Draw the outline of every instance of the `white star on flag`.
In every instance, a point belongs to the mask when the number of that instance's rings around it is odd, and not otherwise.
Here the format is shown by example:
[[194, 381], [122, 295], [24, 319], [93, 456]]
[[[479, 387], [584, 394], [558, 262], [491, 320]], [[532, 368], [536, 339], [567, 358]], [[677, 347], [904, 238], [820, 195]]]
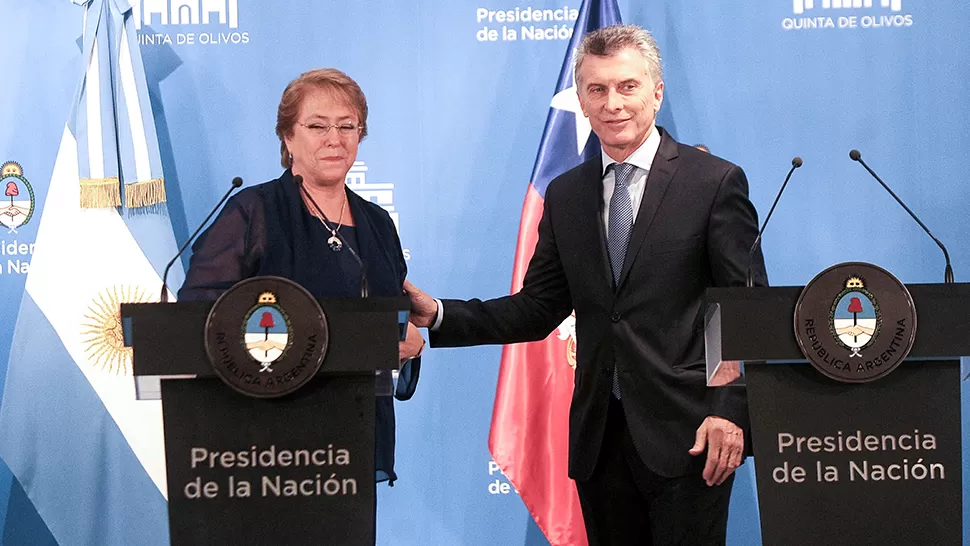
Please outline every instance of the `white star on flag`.
[[591, 126], [588, 119], [583, 113], [579, 101], [574, 79], [573, 85], [562, 90], [553, 97], [551, 103], [551, 107], [556, 109], [573, 113], [575, 118], [577, 149], [577, 155], [581, 155], [585, 147], [591, 133]]

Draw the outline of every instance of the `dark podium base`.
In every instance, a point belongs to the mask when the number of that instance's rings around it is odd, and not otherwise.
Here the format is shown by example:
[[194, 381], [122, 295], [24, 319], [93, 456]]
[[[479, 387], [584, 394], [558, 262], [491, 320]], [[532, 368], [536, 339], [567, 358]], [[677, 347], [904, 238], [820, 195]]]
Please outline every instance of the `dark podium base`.
[[318, 377], [294, 394], [278, 399], [253, 399], [234, 392], [217, 379], [163, 380], [162, 391], [168, 475], [170, 531], [172, 545], [244, 544], [253, 545], [373, 545], [376, 496], [374, 470], [374, 378], [358, 375], [339, 377]]
[[962, 475], [959, 359], [906, 362], [886, 377], [872, 383], [844, 384], [828, 379], [807, 364], [747, 364], [746, 371], [763, 539], [765, 545], [957, 545], [962, 541]]

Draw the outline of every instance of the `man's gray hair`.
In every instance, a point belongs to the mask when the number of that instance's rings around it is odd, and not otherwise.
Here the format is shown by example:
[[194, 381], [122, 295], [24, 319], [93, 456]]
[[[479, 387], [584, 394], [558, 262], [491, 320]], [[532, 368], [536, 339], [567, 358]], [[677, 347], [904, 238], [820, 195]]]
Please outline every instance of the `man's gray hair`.
[[587, 55], [606, 57], [615, 55], [625, 48], [632, 48], [638, 50], [646, 61], [648, 73], [656, 84], [662, 80], [662, 62], [659, 49], [653, 37], [647, 30], [635, 25], [612, 25], [589, 33], [584, 36], [576, 52], [574, 70], [578, 83], [580, 68]]

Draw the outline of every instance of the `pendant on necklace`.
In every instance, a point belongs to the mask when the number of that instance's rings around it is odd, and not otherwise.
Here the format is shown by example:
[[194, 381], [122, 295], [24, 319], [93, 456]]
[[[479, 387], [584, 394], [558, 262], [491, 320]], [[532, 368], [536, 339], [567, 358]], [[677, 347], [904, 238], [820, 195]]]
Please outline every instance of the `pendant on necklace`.
[[336, 235], [334, 231], [331, 236], [327, 241], [328, 244], [333, 252], [338, 252], [342, 250], [343, 243], [340, 240]]

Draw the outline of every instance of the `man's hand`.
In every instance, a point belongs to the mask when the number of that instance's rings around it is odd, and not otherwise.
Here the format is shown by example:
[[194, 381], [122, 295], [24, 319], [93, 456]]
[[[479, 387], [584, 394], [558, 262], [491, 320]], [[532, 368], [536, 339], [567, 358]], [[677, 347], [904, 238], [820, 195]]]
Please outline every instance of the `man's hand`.
[[734, 423], [726, 419], [715, 416], [708, 416], [702, 423], [696, 433], [695, 443], [688, 453], [695, 456], [703, 453], [707, 449], [707, 461], [702, 475], [708, 486], [721, 485], [741, 463], [744, 446], [744, 440], [743, 431]]
[[708, 387], [722, 386], [729, 385], [741, 377], [741, 361], [722, 361], [708, 382]]
[[434, 322], [437, 312], [437, 305], [432, 297], [412, 284], [406, 279], [403, 286], [405, 291], [410, 298], [412, 307], [410, 315], [410, 322], [419, 327], [430, 327]]
[[405, 341], [399, 342], [399, 359], [401, 364], [415, 357], [419, 356], [423, 350], [425, 343], [423, 338], [415, 325], [409, 322], [407, 328], [406, 337]]

